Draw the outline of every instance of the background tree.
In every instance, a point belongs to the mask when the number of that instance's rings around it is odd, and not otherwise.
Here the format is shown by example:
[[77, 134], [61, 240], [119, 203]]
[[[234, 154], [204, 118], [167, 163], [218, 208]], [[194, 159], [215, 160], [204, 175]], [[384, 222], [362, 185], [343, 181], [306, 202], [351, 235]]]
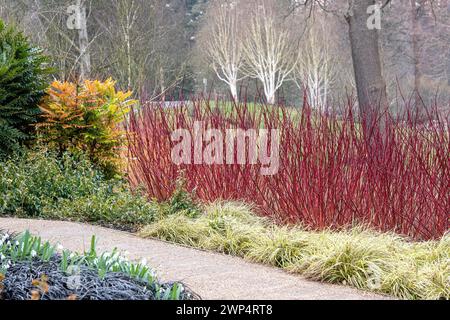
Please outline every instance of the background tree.
[[366, 134], [370, 133], [376, 125], [380, 125], [383, 131], [384, 113], [388, 107], [386, 85], [382, 72], [382, 61], [380, 55], [378, 30], [376, 28], [370, 29], [368, 26], [368, 16], [367, 11], [370, 6], [375, 6], [375, 0], [363, 0], [357, 1], [349, 0], [349, 10], [346, 15], [346, 19], [349, 25], [350, 44], [352, 52], [352, 58], [360, 112], [361, 117], [364, 121]]
[[299, 58], [294, 74], [294, 80], [298, 88], [305, 90], [312, 107], [322, 111], [326, 111], [329, 95], [338, 75], [338, 60], [336, 55], [332, 53], [331, 31], [323, 17], [317, 17], [317, 14], [315, 18], [307, 27], [301, 42]]
[[0, 0], [0, 13], [10, 21], [19, 24], [32, 39], [43, 47], [47, 53], [53, 57], [52, 62], [58, 72], [54, 75], [63, 80], [80, 79], [81, 73], [82, 52], [88, 52], [90, 57], [90, 73], [84, 77], [105, 79], [111, 76], [118, 80], [118, 86], [125, 88], [131, 85], [136, 93], [144, 100], [151, 99], [161, 99], [168, 90], [174, 92], [191, 87], [192, 73], [189, 66], [191, 49], [199, 25], [189, 23], [193, 15], [190, 11], [197, 7], [197, 1], [171, 0], [129, 0], [86, 0], [80, 1], [86, 11], [86, 28], [82, 28], [88, 36], [88, 41], [83, 41], [84, 50], [80, 44], [80, 29], [68, 29], [67, 22], [72, 17], [68, 10], [71, 6], [78, 4], [78, 0]]
[[[299, 84], [306, 81], [299, 78], [299, 72], [289, 72], [292, 65], [291, 59], [300, 54], [300, 62], [307, 60], [308, 28], [315, 25], [321, 20], [325, 22], [324, 27], [332, 32], [318, 32], [316, 38], [326, 36], [326, 42], [316, 40], [317, 48], [328, 47], [328, 56], [333, 58], [336, 80], [328, 85], [326, 102], [331, 105], [357, 90], [352, 49], [356, 60], [355, 41], [359, 32], [355, 23], [360, 13], [362, 28], [369, 17], [367, 7], [376, 1], [282, 0], [219, 1], [215, 0], [80, 0], [86, 10], [86, 40], [80, 46], [80, 30], [67, 29], [68, 8], [79, 0], [0, 0], [0, 17], [16, 24], [52, 58], [52, 65], [56, 68], [55, 77], [62, 80], [80, 79], [81, 73], [90, 73], [84, 77], [105, 79], [111, 76], [118, 80], [117, 85], [122, 88], [130, 87], [141, 100], [181, 99], [206, 90], [218, 96], [227, 97], [231, 87], [219, 79], [212, 65], [204, 62], [207, 55], [203, 34], [217, 20], [213, 13], [218, 4], [235, 3], [234, 10], [246, 26], [236, 28], [242, 32], [249, 31], [243, 56], [252, 58], [236, 79], [251, 75], [237, 84], [248, 98], [258, 100], [260, 92], [291, 105], [302, 105], [303, 92], [291, 81], [294, 77]], [[379, 69], [386, 85], [386, 101], [392, 111], [402, 112], [399, 105], [416, 87], [421, 99], [411, 96], [411, 109], [419, 102], [429, 105], [435, 101], [443, 109], [448, 109], [450, 94], [450, 5], [448, 0], [383, 0], [381, 30], [360, 29], [368, 33], [372, 40], [378, 38]], [[90, 72], [81, 72], [82, 52], [90, 53]], [[362, 55], [358, 59], [365, 64], [361, 68], [374, 70], [376, 61]], [[352, 46], [346, 16], [352, 24]], [[264, 7], [270, 19], [261, 19]], [[272, 31], [263, 29], [274, 21]], [[375, 48], [377, 41], [373, 42], [368, 48]], [[259, 30], [250, 26], [259, 23]], [[206, 89], [202, 79], [207, 79]], [[359, 5], [359, 14], [355, 14]]]
[[275, 95], [277, 91], [289, 77], [297, 64], [299, 53], [298, 51], [299, 43], [292, 32], [290, 21], [283, 16], [282, 12], [278, 11], [279, 7], [272, 1], [257, 0], [251, 4], [251, 10], [249, 14], [247, 31], [245, 37], [245, 41], [244, 50], [246, 63], [244, 68], [244, 72], [247, 76], [259, 79], [261, 81], [266, 99], [269, 104], [275, 104]]
[[76, 29], [78, 30], [79, 46], [79, 54], [80, 76], [80, 80], [85, 80], [89, 78], [91, 70], [91, 56], [89, 50], [89, 38], [87, 26], [86, 1], [84, 0], [77, 0], [74, 13], [76, 17]]
[[239, 10], [240, 5], [239, 1], [214, 1], [209, 10], [207, 21], [203, 29], [203, 41], [202, 46], [213, 69], [219, 79], [228, 85], [233, 99], [237, 100], [238, 96], [237, 87], [237, 83], [245, 77], [240, 77], [244, 61], [243, 37], [242, 31], [244, 15]]

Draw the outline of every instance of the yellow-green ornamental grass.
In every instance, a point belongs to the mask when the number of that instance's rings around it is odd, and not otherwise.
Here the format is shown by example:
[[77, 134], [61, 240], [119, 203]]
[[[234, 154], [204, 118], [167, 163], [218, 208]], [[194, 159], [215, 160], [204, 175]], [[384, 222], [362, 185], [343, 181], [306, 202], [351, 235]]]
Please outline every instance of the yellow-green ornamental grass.
[[206, 205], [204, 213], [194, 219], [181, 214], [163, 216], [154, 223], [142, 229], [140, 235], [144, 237], [152, 237], [207, 250], [211, 250], [242, 257], [248, 260], [279, 267], [294, 273], [316, 280], [353, 286], [362, 289], [391, 295], [404, 299], [450, 299], [450, 235], [446, 235], [439, 241], [413, 242], [394, 234], [378, 233], [362, 227], [357, 227], [347, 231], [329, 231], [315, 232], [296, 227], [277, 226], [264, 218], [257, 217], [247, 205], [229, 202]]

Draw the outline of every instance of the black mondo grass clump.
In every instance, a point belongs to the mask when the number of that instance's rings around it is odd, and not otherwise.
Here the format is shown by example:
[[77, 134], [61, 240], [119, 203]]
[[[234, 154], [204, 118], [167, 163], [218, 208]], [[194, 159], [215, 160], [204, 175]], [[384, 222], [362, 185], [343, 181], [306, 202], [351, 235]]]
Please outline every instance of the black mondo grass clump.
[[16, 236], [0, 232], [0, 300], [191, 300], [200, 298], [180, 283], [160, 283], [156, 278], [151, 269], [144, 263], [132, 263], [122, 256], [115, 250], [110, 253], [97, 254], [95, 250], [95, 236], [92, 240], [90, 251], [81, 255], [53, 246], [47, 242], [43, 243], [40, 238], [31, 236], [29, 232]]
[[[111, 273], [100, 279], [97, 272], [84, 266], [80, 267], [78, 278], [80, 280], [71, 280], [71, 276], [61, 271], [57, 260], [53, 260], [48, 262], [38, 261], [24, 262], [20, 262], [10, 267], [3, 283], [5, 289], [3, 290], [2, 299], [9, 300], [29, 300], [34, 298], [38, 298], [44, 300], [57, 300], [73, 298], [79, 300], [111, 300], [115, 299], [126, 300], [146, 300], [154, 298], [154, 292], [148, 289], [140, 283], [120, 273]], [[84, 284], [79, 286], [74, 283], [77, 281]]]
[[38, 105], [45, 92], [47, 85], [47, 77], [51, 70], [47, 67], [48, 59], [39, 48], [35, 47], [29, 42], [28, 38], [18, 31], [12, 26], [6, 26], [4, 22], [0, 18], [0, 156], [4, 156], [16, 150], [22, 145], [30, 140], [33, 136], [33, 126], [38, 120], [41, 112]]

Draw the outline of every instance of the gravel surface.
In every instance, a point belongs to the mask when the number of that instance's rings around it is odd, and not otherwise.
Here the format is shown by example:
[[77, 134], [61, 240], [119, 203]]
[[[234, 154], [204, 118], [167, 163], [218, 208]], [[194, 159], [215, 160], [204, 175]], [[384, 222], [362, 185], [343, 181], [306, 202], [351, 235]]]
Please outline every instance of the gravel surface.
[[83, 224], [70, 222], [0, 218], [0, 229], [8, 230], [12, 232], [22, 232], [28, 229], [32, 234], [41, 236], [43, 239], [62, 244], [65, 248], [75, 251], [82, 252], [89, 249], [91, 236], [96, 234], [98, 241], [97, 248], [99, 252], [110, 251], [116, 247], [120, 250], [127, 252], [127, 256], [133, 260], [147, 259], [149, 265], [156, 270], [159, 278], [163, 281], [181, 281], [187, 285], [204, 299], [290, 299], [334, 299], [357, 300], [390, 299], [387, 297], [357, 290], [349, 287], [326, 284], [307, 280], [297, 275], [290, 274], [278, 269], [248, 262], [239, 258], [208, 252], [171, 244], [157, 240], [143, 239], [129, 233]]

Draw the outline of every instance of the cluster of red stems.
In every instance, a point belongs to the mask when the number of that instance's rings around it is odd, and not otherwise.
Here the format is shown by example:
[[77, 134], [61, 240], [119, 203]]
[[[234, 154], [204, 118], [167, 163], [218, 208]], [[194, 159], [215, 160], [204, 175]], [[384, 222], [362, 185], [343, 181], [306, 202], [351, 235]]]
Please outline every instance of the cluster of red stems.
[[[364, 224], [381, 231], [393, 231], [419, 240], [439, 238], [448, 231], [450, 212], [450, 148], [448, 116], [435, 113], [426, 120], [416, 121], [416, 117], [408, 113], [399, 118], [388, 117], [383, 134], [374, 136], [370, 143], [363, 137], [361, 121], [351, 112], [354, 107], [349, 100], [345, 116], [315, 113], [306, 102], [303, 108], [269, 107], [262, 106], [252, 107], [258, 111], [250, 112], [247, 103], [234, 104], [231, 112], [224, 102], [217, 101], [211, 104], [205, 99], [195, 99], [188, 104], [169, 108], [156, 104], [149, 104], [131, 114], [127, 126], [129, 145], [129, 174], [133, 185], [143, 185], [151, 198], [167, 200], [173, 192], [178, 178], [183, 175], [188, 191], [194, 191], [198, 199], [209, 202], [219, 200], [240, 200], [253, 203], [259, 214], [272, 217], [279, 223], [297, 223], [315, 230], [346, 227], [358, 224]], [[260, 175], [260, 165], [225, 164], [221, 165], [175, 165], [171, 158], [171, 151], [175, 143], [170, 140], [174, 129], [180, 128], [187, 129], [193, 134], [194, 121], [203, 121], [207, 128], [225, 129], [280, 129], [280, 167], [277, 174], [270, 176]]]

